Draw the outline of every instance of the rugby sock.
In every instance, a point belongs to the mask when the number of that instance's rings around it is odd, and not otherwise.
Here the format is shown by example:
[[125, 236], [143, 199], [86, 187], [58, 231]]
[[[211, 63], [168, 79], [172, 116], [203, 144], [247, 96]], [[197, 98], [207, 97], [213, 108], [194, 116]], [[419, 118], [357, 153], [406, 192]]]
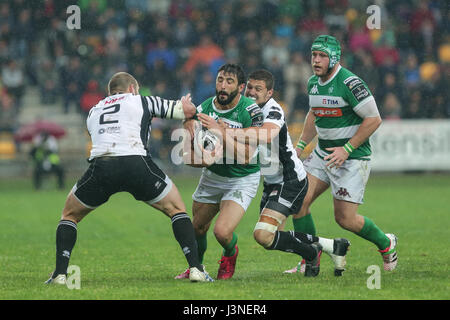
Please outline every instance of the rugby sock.
[[306, 260], [313, 260], [316, 256], [316, 252], [314, 248], [309, 244], [303, 242], [292, 235], [291, 232], [281, 231], [276, 231], [273, 242], [267, 249], [270, 250], [277, 250], [285, 252], [295, 253], [301, 256]]
[[69, 220], [61, 220], [58, 225], [56, 232], [56, 267], [54, 272], [52, 276], [53, 278], [60, 274], [67, 274], [67, 270], [69, 263], [71, 253], [74, 246], [76, 242], [77, 236], [77, 224]]
[[197, 267], [201, 271], [203, 271], [203, 267], [199, 261], [198, 249], [196, 240], [195, 239], [194, 229], [190, 218], [185, 212], [176, 214], [171, 218], [172, 222], [172, 227], [175, 238], [180, 245], [188, 263], [189, 267]]
[[373, 243], [377, 246], [379, 250], [383, 250], [390, 246], [390, 240], [381, 229], [377, 226], [375, 224], [373, 221], [366, 217], [364, 217], [364, 222], [365, 220], [363, 227], [360, 232], [356, 233], [359, 236]]
[[318, 237], [318, 241], [321, 246], [323, 251], [329, 254], [332, 254], [334, 250], [334, 239], [330, 239], [326, 238]]
[[302, 242], [309, 244], [311, 244], [315, 242], [319, 242], [319, 237], [304, 233], [305, 232], [290, 231], [291, 235], [293, 236]]
[[204, 255], [207, 249], [207, 235], [205, 234], [206, 235], [196, 236], [196, 239], [198, 247], [198, 251], [199, 259], [200, 263], [203, 263]]
[[224, 248], [223, 252], [223, 255], [228, 257], [233, 256], [236, 252], [236, 251], [235, 247], [238, 239], [236, 234], [233, 231], [233, 236], [231, 242], [227, 245], [222, 247]]
[[326, 238], [314, 236], [300, 232], [295, 231], [295, 232], [291, 232], [291, 234], [293, 233], [293, 236], [303, 242], [309, 244], [313, 244], [311, 243], [317, 242], [322, 246], [322, 250], [328, 254], [332, 254], [334, 249], [334, 241], [335, 240]]
[[310, 213], [298, 219], [293, 218], [293, 222], [294, 230], [297, 232], [301, 232], [315, 236], [316, 234], [316, 230], [314, 222], [311, 214]]

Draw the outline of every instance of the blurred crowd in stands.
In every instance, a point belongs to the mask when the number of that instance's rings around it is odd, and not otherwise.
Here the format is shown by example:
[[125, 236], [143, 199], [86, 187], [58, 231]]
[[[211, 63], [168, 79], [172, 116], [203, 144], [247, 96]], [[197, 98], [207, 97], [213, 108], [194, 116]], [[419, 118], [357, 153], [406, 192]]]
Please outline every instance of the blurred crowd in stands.
[[[310, 65], [310, 44], [318, 34], [332, 34], [340, 40], [343, 52], [341, 63], [366, 81], [376, 98], [382, 117], [388, 119], [450, 118], [449, 82], [450, 66], [449, 5], [447, 0], [400, 0], [392, 1], [322, 0], [231, 0], [225, 1], [203, 0], [0, 0], [0, 130], [14, 130], [28, 89], [34, 87], [39, 90], [41, 103], [55, 105], [55, 111], [87, 113], [106, 93], [107, 80], [117, 71], [127, 71], [133, 74], [141, 84], [141, 94], [176, 99], [190, 91], [196, 104], [215, 93], [215, 78], [217, 67], [226, 62], [240, 63], [247, 73], [261, 67], [269, 69], [276, 77], [276, 96], [286, 109], [290, 125], [301, 124], [308, 109], [308, 98], [305, 86], [312, 73]], [[370, 30], [365, 26], [369, 15], [365, 10], [374, 3], [381, 9], [381, 29]], [[80, 30], [70, 30], [66, 24], [68, 18], [67, 7], [75, 3], [81, 10]], [[170, 133], [172, 128], [165, 122], [154, 120], [153, 125], [154, 142]]]

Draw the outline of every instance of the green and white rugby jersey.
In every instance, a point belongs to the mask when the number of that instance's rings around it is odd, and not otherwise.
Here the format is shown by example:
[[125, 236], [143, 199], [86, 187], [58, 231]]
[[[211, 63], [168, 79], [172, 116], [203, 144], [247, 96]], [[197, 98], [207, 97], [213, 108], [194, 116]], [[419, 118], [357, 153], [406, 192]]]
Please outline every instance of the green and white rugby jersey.
[[[209, 98], [197, 107], [197, 112], [206, 114], [216, 119], [220, 119], [226, 123], [230, 128], [243, 128], [261, 126], [263, 121], [263, 114], [259, 106], [251, 99], [242, 95], [241, 96], [239, 102], [234, 108], [227, 110], [223, 110], [217, 109], [213, 102], [215, 97]], [[238, 164], [236, 159], [233, 164], [226, 163], [225, 157], [223, 160], [223, 164], [214, 164], [206, 168], [216, 174], [225, 177], [242, 177], [259, 171], [260, 168], [259, 159], [256, 164], [250, 164], [246, 165], [242, 164]]]
[[[344, 67], [339, 66], [335, 74], [327, 81], [323, 83], [318, 76], [313, 75], [308, 82], [309, 103], [310, 109], [316, 117], [315, 124], [318, 135], [318, 144], [315, 151], [319, 156], [324, 157], [331, 153], [325, 148], [342, 146], [353, 137], [363, 120], [355, 113], [368, 102], [374, 99], [370, 90], [364, 81]], [[371, 147], [368, 139], [350, 154], [349, 159], [354, 159], [369, 160], [371, 153]]]

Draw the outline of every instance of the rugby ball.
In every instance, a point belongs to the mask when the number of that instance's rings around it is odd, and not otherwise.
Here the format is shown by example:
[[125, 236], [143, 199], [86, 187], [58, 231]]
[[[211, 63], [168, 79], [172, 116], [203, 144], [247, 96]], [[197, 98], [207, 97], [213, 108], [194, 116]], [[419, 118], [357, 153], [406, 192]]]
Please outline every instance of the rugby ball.
[[195, 153], [199, 156], [203, 156], [205, 152], [211, 153], [221, 146], [220, 139], [215, 135], [202, 126], [199, 126], [195, 133], [194, 138], [194, 149]]

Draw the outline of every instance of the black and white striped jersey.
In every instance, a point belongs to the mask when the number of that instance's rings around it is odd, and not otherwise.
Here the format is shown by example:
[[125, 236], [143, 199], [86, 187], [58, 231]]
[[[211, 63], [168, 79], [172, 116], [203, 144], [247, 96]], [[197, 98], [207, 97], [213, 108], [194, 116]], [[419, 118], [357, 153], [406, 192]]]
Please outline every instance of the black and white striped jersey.
[[148, 96], [134, 95], [130, 93], [111, 95], [102, 100], [90, 110], [87, 120], [87, 128], [91, 137], [92, 143], [92, 147], [89, 160], [102, 156], [149, 155], [149, 142], [151, 126], [151, 121], [153, 117], [164, 118], [172, 118], [172, 115], [167, 111], [172, 110], [177, 101], [164, 99], [156, 96]]
[[284, 113], [282, 107], [272, 98], [260, 109], [263, 111], [264, 119], [264, 123], [268, 122], [273, 123], [281, 128], [277, 137], [272, 139], [272, 143], [268, 145], [261, 144], [259, 147], [259, 154], [261, 165], [261, 173], [264, 177], [264, 182], [270, 184], [276, 184], [291, 180], [303, 180], [306, 176], [306, 172], [300, 159], [298, 158], [289, 135]]

